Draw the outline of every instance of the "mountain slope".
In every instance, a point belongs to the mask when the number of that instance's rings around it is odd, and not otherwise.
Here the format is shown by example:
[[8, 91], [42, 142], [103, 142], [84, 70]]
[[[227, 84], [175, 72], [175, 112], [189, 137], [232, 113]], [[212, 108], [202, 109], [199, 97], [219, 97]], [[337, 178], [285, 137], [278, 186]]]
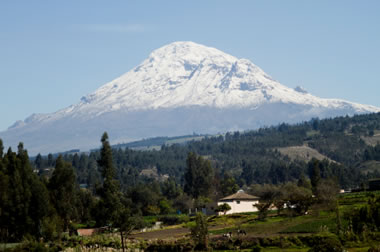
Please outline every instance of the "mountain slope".
[[87, 149], [97, 147], [101, 133], [107, 130], [114, 143], [162, 135], [172, 136], [193, 133], [214, 133], [235, 130], [253, 129], [262, 126], [276, 124], [282, 122], [296, 122], [318, 116], [322, 118], [340, 115], [373, 112], [378, 112], [380, 109], [372, 106], [358, 104], [336, 99], [324, 99], [316, 97], [299, 88], [291, 89], [274, 80], [261, 69], [248, 60], [235, 58], [216, 49], [190, 42], [176, 42], [153, 51], [145, 61], [127, 73], [99, 88], [93, 93], [83, 97], [79, 103], [51, 114], [35, 114], [24, 120], [16, 123], [0, 135], [6, 144], [16, 145], [18, 141], [23, 141], [31, 153], [43, 152], [44, 153], [60, 151], [74, 148]]

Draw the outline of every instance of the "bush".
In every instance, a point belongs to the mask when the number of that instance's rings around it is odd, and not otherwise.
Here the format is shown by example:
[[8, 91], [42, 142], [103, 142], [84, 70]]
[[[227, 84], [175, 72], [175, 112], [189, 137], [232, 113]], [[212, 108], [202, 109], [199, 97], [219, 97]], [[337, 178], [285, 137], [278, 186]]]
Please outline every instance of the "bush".
[[151, 244], [143, 251], [150, 252], [178, 252], [193, 251], [193, 245], [187, 242], [169, 242], [159, 241], [156, 243]]
[[174, 225], [184, 223], [189, 221], [189, 217], [185, 215], [166, 215], [158, 217], [158, 221], [162, 221], [164, 225]]
[[29, 240], [31, 241], [25, 241], [14, 249], [9, 251], [17, 251], [24, 252], [22, 251], [29, 252], [54, 252], [63, 251], [63, 248], [58, 245], [54, 244], [50, 244], [50, 246], [48, 246], [48, 244], [40, 242]]
[[324, 237], [311, 248], [308, 252], [330, 252], [334, 251], [339, 252], [343, 252], [344, 250], [344, 249], [341, 243], [337, 238], [333, 236], [328, 236], [330, 237]]
[[224, 239], [215, 239], [210, 242], [211, 247], [216, 250], [233, 250], [234, 248], [233, 243], [231, 241]]
[[380, 245], [375, 247], [371, 246], [371, 248], [369, 248], [367, 252], [380, 252]]
[[254, 245], [256, 246], [253, 246], [251, 251], [254, 252], [261, 252], [261, 248], [262, 249], [259, 245]]

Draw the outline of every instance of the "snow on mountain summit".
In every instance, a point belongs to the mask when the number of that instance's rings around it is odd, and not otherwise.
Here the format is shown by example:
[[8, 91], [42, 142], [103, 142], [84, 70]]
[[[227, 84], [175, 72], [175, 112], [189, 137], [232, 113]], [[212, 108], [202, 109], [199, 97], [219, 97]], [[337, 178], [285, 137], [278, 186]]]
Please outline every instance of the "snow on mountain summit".
[[[216, 49], [191, 42], [175, 42], [153, 51], [145, 61], [127, 73], [103, 86], [91, 94], [83, 98], [79, 109], [99, 113], [99, 109], [110, 111], [124, 108], [129, 110], [166, 108], [197, 105], [202, 106], [209, 106], [218, 108], [233, 107], [256, 107], [264, 103], [284, 102], [322, 107], [336, 107], [347, 105], [344, 101], [333, 99], [322, 99], [296, 89], [289, 88], [274, 80], [261, 69], [247, 59], [239, 59]], [[350, 105], [363, 109], [362, 105], [356, 104]], [[367, 107], [371, 111], [379, 111], [374, 107]]]

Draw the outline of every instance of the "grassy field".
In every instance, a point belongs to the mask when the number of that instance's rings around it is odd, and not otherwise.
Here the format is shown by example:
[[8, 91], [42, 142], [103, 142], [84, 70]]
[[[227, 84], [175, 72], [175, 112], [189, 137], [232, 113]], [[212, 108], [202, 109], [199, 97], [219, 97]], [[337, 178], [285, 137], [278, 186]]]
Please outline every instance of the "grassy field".
[[[281, 239], [288, 241], [289, 246], [282, 247], [274, 246], [263, 246], [262, 251], [308, 251], [310, 248], [303, 243], [300, 245], [295, 245], [294, 241], [303, 237], [322, 236], [334, 236], [337, 232], [337, 220], [336, 211], [328, 211], [319, 209], [313, 209], [306, 215], [293, 217], [287, 216], [285, 210], [282, 215], [277, 215], [277, 211], [271, 211], [265, 220], [258, 220], [258, 215], [255, 213], [248, 213], [220, 216], [212, 216], [208, 218], [210, 239], [215, 241], [226, 242], [222, 235], [231, 232], [232, 234], [232, 240], [241, 239], [245, 240], [260, 239], [260, 242], [264, 241], [271, 242]], [[367, 203], [372, 194], [380, 196], [380, 191], [375, 192], [365, 192], [342, 194], [338, 196], [339, 208], [341, 219], [340, 223], [344, 230], [349, 225], [348, 220], [344, 218], [345, 214], [352, 212], [354, 208], [359, 208]], [[190, 227], [194, 225], [193, 221], [189, 221], [168, 231], [167, 229], [160, 231], [151, 232], [148, 236], [146, 233], [144, 239], [161, 239], [165, 240], [165, 236], [170, 241], [189, 238]], [[345, 243], [346, 251], [368, 251], [370, 245], [375, 245], [367, 241], [356, 241]], [[246, 231], [247, 235], [243, 236], [239, 235], [237, 231], [238, 229]], [[213, 251], [237, 251], [235, 250], [221, 250], [216, 249]], [[252, 249], [242, 250], [239, 251], [252, 251]]]
[[[270, 211], [267, 218], [263, 221], [258, 219], [257, 213], [246, 213], [222, 216], [213, 216], [208, 218], [209, 229], [210, 235], [219, 235], [230, 232], [236, 233], [238, 229], [244, 229], [249, 236], [271, 237], [281, 235], [314, 234], [321, 232], [325, 232], [336, 233], [337, 219], [335, 211], [314, 210], [310, 211], [308, 215], [291, 217], [286, 215], [286, 211], [285, 210], [281, 216], [277, 215], [277, 211]], [[338, 196], [340, 215], [343, 216], [347, 213], [366, 204], [372, 194], [380, 196], [380, 191], [374, 192], [363, 192], [343, 194]], [[176, 227], [188, 228], [194, 225], [194, 221], [190, 219], [191, 220]], [[348, 225], [347, 221], [341, 216], [341, 225], [344, 227]], [[146, 220], [152, 222], [158, 217], [146, 217]]]

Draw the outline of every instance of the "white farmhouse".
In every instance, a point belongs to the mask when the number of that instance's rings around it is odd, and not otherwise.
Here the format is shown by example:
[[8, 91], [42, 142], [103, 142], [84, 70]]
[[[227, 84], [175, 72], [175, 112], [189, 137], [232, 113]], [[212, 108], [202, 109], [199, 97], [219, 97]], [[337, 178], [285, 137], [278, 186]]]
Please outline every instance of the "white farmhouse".
[[[254, 205], [259, 203], [259, 197], [250, 195], [246, 193], [242, 190], [240, 190], [236, 193], [228, 196], [219, 200], [217, 204], [220, 205], [227, 203], [231, 208], [230, 210], [226, 212], [226, 214], [230, 214], [246, 212], [257, 212], [258, 210]], [[223, 214], [224, 213], [219, 213], [219, 215]]]

